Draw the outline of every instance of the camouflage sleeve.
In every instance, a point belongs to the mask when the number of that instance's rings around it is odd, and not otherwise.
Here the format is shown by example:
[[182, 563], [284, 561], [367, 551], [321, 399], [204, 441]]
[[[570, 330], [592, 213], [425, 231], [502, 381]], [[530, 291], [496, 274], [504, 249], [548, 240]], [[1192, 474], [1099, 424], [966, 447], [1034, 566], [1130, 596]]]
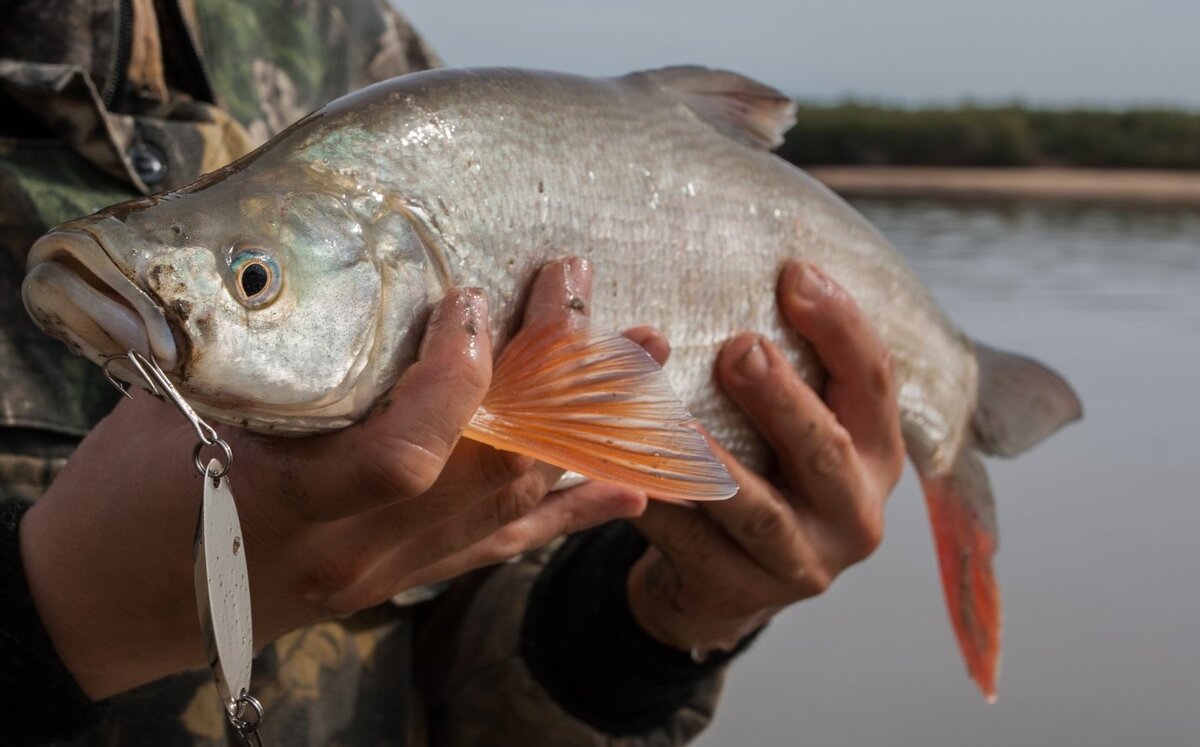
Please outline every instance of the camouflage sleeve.
[[429, 744], [434, 747], [497, 744], [614, 745], [680, 745], [692, 739], [711, 721], [730, 654], [696, 665], [688, 655], [665, 648], [640, 631], [629, 612], [624, 589], [629, 568], [646, 546], [629, 524], [620, 522], [572, 537], [541, 552], [464, 579], [434, 605], [423, 620], [417, 647], [417, 678], [426, 701]]
[[385, 0], [261, 0], [251, 3], [243, 0], [186, 0], [182, 6], [200, 43], [207, 73], [220, 105], [245, 127], [253, 145], [266, 141], [309, 112], [346, 93], [398, 75], [440, 66], [442, 62], [404, 16]]

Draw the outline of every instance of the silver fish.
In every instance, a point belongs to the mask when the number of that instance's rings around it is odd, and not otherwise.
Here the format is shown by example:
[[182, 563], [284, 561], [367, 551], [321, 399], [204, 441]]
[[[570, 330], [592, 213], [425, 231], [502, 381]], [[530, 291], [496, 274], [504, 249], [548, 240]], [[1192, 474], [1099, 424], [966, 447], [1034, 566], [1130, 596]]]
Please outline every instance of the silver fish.
[[[781, 265], [791, 257], [814, 262], [850, 292], [893, 351], [905, 441], [925, 487], [951, 617], [971, 675], [989, 698], [995, 693], [1001, 607], [991, 568], [996, 529], [991, 495], [979, 453], [1015, 455], [1082, 414], [1078, 399], [1061, 377], [1034, 361], [974, 344], [951, 323], [886, 239], [859, 214], [815, 180], [769, 153], [793, 121], [794, 107], [782, 93], [732, 73], [680, 66], [604, 80], [516, 70], [440, 70], [391, 79], [333, 102], [239, 161], [174, 192], [132, 201], [59, 227], [38, 241], [30, 252], [24, 302], [41, 327], [98, 363], [131, 347], [153, 355], [200, 412], [260, 431], [300, 434], [343, 427], [360, 419], [412, 360], [428, 309], [451, 286], [481, 286], [490, 297], [497, 350], [512, 334], [524, 291], [536, 269], [550, 259], [576, 254], [595, 260], [594, 329], [574, 341], [600, 356], [620, 356], [603, 330], [652, 323], [665, 333], [674, 348], [665, 375], [690, 411], [739, 459], [761, 470], [769, 457], [762, 439], [713, 382], [712, 364], [719, 346], [736, 330], [757, 330], [784, 348], [804, 378], [818, 386], [823, 374], [809, 347], [784, 329], [771, 292]], [[562, 397], [582, 386], [571, 365], [545, 364], [540, 387], [506, 391], [509, 399], [537, 399], [550, 415], [541, 426], [582, 461], [555, 462], [596, 477], [624, 479], [593, 469], [610, 440], [580, 440], [580, 425], [626, 427], [628, 460], [659, 459], [671, 443], [637, 441], [634, 410], [577, 411], [595, 399]], [[506, 427], [481, 425], [467, 435], [556, 461], [541, 444], [518, 443], [522, 415]], [[544, 334], [526, 343], [519, 373], [557, 356]], [[631, 387], [654, 386], [639, 373]], [[695, 480], [721, 480], [710, 470]]]

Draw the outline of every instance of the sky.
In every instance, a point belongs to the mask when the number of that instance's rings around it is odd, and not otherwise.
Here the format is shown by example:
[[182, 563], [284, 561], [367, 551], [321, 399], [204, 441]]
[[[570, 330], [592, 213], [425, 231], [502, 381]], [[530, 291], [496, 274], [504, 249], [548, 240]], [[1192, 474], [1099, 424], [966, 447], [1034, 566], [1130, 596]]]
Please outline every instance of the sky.
[[852, 97], [909, 105], [1014, 101], [1053, 106], [1087, 105], [1109, 107], [1164, 105], [1200, 109], [1200, 0], [1006, 0], [997, 3], [968, 0], [753, 0], [409, 0], [396, 3], [451, 66], [511, 65], [606, 76], [668, 64], [693, 63], [731, 69], [754, 77], [801, 98], [824, 100]]

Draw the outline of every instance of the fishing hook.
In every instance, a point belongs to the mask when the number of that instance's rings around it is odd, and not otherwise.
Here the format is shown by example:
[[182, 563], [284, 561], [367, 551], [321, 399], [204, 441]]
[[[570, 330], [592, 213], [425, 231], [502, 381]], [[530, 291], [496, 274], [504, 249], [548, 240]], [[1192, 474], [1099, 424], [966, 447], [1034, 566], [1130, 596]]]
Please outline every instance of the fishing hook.
[[[225, 475], [232, 465], [233, 457], [231, 447], [224, 441], [210, 424], [200, 417], [175, 387], [155, 360], [132, 348], [125, 353], [108, 357], [103, 364], [103, 370], [106, 377], [123, 395], [132, 399], [128, 391], [130, 384], [119, 379], [112, 370], [111, 365], [118, 361], [126, 361], [143, 381], [153, 395], [161, 400], [170, 402], [189, 422], [199, 440], [193, 450], [193, 461], [200, 473], [215, 480]], [[216, 447], [222, 450], [226, 462], [214, 472], [209, 471], [201, 460], [201, 450], [206, 447]]]

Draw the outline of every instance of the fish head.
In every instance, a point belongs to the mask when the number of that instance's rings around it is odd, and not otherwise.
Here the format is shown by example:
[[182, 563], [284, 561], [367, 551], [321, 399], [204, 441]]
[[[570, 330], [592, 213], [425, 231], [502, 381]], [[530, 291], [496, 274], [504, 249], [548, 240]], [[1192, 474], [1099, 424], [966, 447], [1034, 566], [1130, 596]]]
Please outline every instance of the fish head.
[[413, 231], [391, 230], [383, 248], [371, 237], [381, 235], [378, 209], [363, 209], [363, 201], [276, 170], [259, 177], [236, 174], [229, 178], [210, 178], [182, 190], [123, 203], [58, 227], [37, 241], [30, 252], [23, 296], [27, 308], [40, 327], [98, 364], [132, 349], [153, 357], [199, 411], [258, 430], [300, 433], [344, 426], [361, 416], [398, 374], [398, 349], [415, 353], [417, 321], [428, 301], [424, 273], [405, 266], [404, 252], [424, 257]]

